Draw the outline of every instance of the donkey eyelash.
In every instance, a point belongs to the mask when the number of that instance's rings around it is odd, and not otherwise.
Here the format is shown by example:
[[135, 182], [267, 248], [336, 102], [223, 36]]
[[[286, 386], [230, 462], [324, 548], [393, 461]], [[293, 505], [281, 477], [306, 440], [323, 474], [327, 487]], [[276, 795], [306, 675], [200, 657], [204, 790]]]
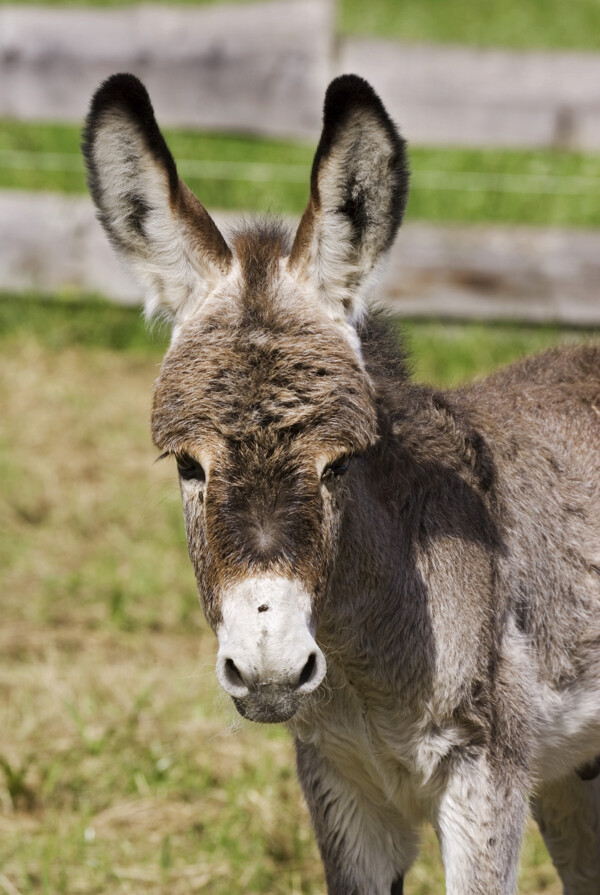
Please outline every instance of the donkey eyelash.
[[167, 450], [157, 457], [155, 463], [174, 455], [179, 475], [185, 480], [196, 480], [204, 484], [206, 478], [205, 471], [201, 463], [194, 458], [186, 454], [177, 454], [173, 451]]
[[186, 454], [181, 455], [175, 455], [178, 472], [181, 478], [185, 480], [192, 480], [204, 483], [206, 479], [206, 475], [203, 467], [196, 459]]
[[345, 454], [336, 458], [328, 464], [323, 471], [321, 478], [325, 479], [333, 477], [342, 477], [348, 470], [352, 460], [352, 455]]

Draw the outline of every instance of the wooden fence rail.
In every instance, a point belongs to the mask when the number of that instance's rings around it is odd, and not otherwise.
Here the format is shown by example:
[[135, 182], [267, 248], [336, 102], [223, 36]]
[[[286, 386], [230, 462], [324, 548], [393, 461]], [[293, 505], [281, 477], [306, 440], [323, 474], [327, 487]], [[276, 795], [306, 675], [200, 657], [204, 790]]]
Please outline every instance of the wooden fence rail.
[[336, 39], [332, 0], [273, 0], [251, 4], [209, 7], [137, 6], [126, 8], [86, 9], [14, 6], [0, 6], [0, 115], [28, 119], [81, 121], [94, 88], [111, 73], [122, 70], [136, 72], [148, 85], [161, 121], [166, 124], [312, 138], [318, 134], [323, 91], [330, 77], [342, 71], [355, 71], [370, 79], [412, 143], [522, 147], [551, 146], [600, 150], [600, 54], [586, 53], [501, 51], [447, 46], [408, 46], [386, 40]]
[[402, 129], [412, 142], [435, 145], [512, 147], [516, 148], [553, 147], [568, 149], [598, 150], [600, 146], [600, 54], [567, 52], [526, 52], [478, 49], [452, 46], [412, 46], [389, 42], [353, 39], [342, 43], [339, 69], [357, 71], [376, 85], [391, 114], [402, 124]]
[[[416, 223], [404, 225], [393, 249], [382, 293], [393, 310], [402, 315], [556, 322], [579, 325], [600, 325], [600, 233], [552, 229], [436, 226]], [[96, 293], [124, 303], [141, 303], [141, 292], [121, 268], [95, 216], [91, 201], [86, 197], [69, 197], [52, 194], [40, 195], [8, 191], [0, 192], [0, 283], [5, 291]], [[226, 232], [236, 215], [215, 214], [218, 223]]]
[[[101, 9], [0, 6], [0, 116], [34, 120], [82, 120], [95, 87], [110, 73], [124, 69], [138, 74], [148, 85], [161, 124], [316, 139], [319, 131], [323, 92], [332, 75], [353, 69], [371, 80], [411, 143], [450, 145], [546, 146], [600, 150], [600, 54], [528, 53], [448, 47], [405, 46], [385, 41], [336, 39], [332, 0], [273, 0], [250, 5], [197, 8], [144, 6]], [[553, 229], [445, 227], [415, 224], [406, 226], [392, 254], [384, 291], [395, 310], [404, 314], [556, 321], [600, 325], [600, 234]], [[95, 292], [120, 301], [139, 302], [139, 291], [118, 266], [86, 198], [0, 192], [0, 290], [19, 290]], [[3, 153], [0, 164], [19, 165], [17, 154]]]
[[185, 8], [148, 6], [100, 9], [0, 7], [0, 116], [26, 119], [82, 121], [91, 96], [102, 80], [117, 71], [130, 71], [142, 79], [148, 88], [161, 124], [299, 137], [314, 136], [319, 129], [322, 99], [330, 74], [333, 33], [331, 4], [326, 0], [287, 0], [228, 7]]

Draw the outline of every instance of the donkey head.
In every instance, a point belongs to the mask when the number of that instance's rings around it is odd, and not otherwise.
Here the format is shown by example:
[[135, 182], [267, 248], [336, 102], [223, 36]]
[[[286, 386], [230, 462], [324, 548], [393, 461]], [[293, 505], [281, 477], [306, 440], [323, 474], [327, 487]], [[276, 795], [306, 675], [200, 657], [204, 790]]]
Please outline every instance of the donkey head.
[[178, 178], [175, 164], [158, 128], [145, 87], [131, 75], [115, 75], [102, 85], [93, 100], [83, 137], [89, 184], [101, 221], [118, 252], [140, 277], [147, 290], [146, 314], [167, 316], [173, 323], [173, 338], [155, 387], [152, 430], [158, 449], [175, 457], [179, 472], [188, 544], [205, 613], [219, 640], [217, 677], [244, 716], [259, 721], [286, 721], [324, 678], [327, 663], [314, 638], [333, 565], [344, 508], [352, 491], [353, 457], [367, 454], [379, 438], [375, 390], [362, 360], [358, 329], [382, 262], [398, 228], [406, 201], [407, 173], [403, 142], [371, 87], [357, 76], [341, 76], [330, 85], [325, 100], [323, 131], [312, 169], [310, 199], [293, 242], [280, 224], [259, 224], [232, 234], [227, 242], [198, 200]]

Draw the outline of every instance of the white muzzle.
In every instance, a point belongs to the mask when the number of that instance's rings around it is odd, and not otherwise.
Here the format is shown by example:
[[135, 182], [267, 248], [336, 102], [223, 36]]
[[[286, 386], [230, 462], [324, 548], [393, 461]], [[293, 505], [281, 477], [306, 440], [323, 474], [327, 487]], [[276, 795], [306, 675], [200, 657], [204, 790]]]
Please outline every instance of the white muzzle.
[[251, 720], [274, 722], [287, 720], [295, 713], [303, 698], [317, 688], [325, 676], [326, 660], [314, 639], [311, 629], [311, 602], [309, 594], [299, 581], [276, 576], [265, 575], [248, 578], [225, 591], [222, 598], [222, 622], [217, 631], [219, 643], [216, 671], [220, 684], [233, 699], [240, 713]]

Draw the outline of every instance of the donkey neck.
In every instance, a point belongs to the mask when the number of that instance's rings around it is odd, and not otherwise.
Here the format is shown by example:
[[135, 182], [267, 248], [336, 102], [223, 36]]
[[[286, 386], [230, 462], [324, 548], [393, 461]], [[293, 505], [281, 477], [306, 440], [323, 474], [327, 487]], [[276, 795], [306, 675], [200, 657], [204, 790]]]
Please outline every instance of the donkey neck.
[[[380, 692], [402, 692], [403, 700], [428, 700], [434, 678], [448, 677], [447, 692], [459, 701], [463, 678], [450, 665], [456, 653], [453, 628], [447, 624], [448, 605], [470, 617], [465, 638], [473, 644], [468, 663], [471, 671], [482, 661], [490, 638], [482, 629], [481, 603], [490, 603], [493, 597], [494, 565], [502, 544], [490, 509], [494, 496], [488, 480], [494, 477], [486, 467], [485, 446], [480, 446], [468, 420], [456, 415], [443, 396], [408, 386], [405, 408], [394, 408], [395, 423], [388, 423], [388, 433], [376, 450], [358, 462], [344, 516], [338, 551], [318, 634], [327, 653], [335, 653], [351, 680], [360, 680], [361, 687], [376, 686]], [[416, 402], [424, 409], [418, 413], [413, 412]]]
[[324, 644], [327, 654], [335, 654], [350, 679], [368, 688], [371, 684], [381, 691], [394, 692], [400, 688], [407, 697], [412, 690], [422, 693], [427, 684], [435, 655], [426, 590], [417, 568], [413, 534], [418, 525], [418, 503], [398, 501], [401, 485], [398, 472], [392, 466], [384, 476], [379, 466], [364, 459], [354, 481], [343, 524], [338, 551], [318, 635]]

